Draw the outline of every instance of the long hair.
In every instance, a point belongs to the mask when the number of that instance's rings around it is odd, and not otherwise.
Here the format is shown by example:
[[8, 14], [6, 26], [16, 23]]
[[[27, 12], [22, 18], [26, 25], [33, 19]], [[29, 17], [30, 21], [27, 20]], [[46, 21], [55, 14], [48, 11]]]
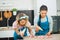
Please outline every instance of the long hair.
[[[20, 20], [21, 22], [20, 18], [26, 15], [26, 14], [22, 12], [18, 14], [17, 13], [16, 20], [18, 20], [18, 24], [20, 24]], [[26, 20], [28, 19], [23, 19]]]
[[41, 20], [41, 14], [39, 15], [38, 26], [40, 26]]
[[[40, 8], [39, 13], [44, 10], [47, 11], [48, 11], [48, 9], [46, 5], [42, 5]], [[40, 27], [41, 19], [41, 14], [39, 14], [38, 26], [39, 25]]]

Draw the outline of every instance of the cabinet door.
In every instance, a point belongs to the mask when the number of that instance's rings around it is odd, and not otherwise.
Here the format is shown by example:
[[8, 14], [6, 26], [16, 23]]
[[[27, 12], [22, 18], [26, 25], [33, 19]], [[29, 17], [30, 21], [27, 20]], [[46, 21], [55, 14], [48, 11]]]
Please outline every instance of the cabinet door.
[[58, 31], [60, 32], [60, 16], [58, 16], [58, 22], [57, 20], [58, 24], [57, 22]]
[[51, 17], [53, 18], [53, 33], [54, 33], [58, 32], [57, 25], [57, 17], [55, 16]]

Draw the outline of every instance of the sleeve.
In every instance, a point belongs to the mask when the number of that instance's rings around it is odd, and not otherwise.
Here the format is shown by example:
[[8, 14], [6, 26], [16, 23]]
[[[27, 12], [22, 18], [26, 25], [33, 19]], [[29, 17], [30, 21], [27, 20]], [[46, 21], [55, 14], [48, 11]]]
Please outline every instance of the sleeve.
[[17, 28], [17, 23], [18, 22], [14, 21], [12, 27], [13, 28]]
[[39, 19], [39, 17], [35, 17], [34, 20], [34, 28], [37, 24]]
[[49, 24], [49, 28], [50, 28], [49, 32], [52, 32], [53, 28], [53, 22], [52, 17], [50, 17], [48, 18]]

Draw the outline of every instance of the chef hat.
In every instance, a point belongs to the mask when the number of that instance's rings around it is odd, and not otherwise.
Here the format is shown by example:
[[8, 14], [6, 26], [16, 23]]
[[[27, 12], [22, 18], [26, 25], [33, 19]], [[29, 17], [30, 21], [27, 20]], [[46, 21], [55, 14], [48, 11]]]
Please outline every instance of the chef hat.
[[26, 15], [21, 17], [20, 16], [19, 20], [25, 19], [29, 19], [30, 18]]

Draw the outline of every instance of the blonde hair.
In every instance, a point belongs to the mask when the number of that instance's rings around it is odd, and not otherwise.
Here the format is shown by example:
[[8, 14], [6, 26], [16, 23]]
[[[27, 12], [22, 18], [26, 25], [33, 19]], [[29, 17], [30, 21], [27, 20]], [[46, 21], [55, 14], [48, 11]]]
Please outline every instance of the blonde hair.
[[16, 16], [16, 20], [19, 20], [19, 18], [26, 15], [25, 13], [20, 13]]

